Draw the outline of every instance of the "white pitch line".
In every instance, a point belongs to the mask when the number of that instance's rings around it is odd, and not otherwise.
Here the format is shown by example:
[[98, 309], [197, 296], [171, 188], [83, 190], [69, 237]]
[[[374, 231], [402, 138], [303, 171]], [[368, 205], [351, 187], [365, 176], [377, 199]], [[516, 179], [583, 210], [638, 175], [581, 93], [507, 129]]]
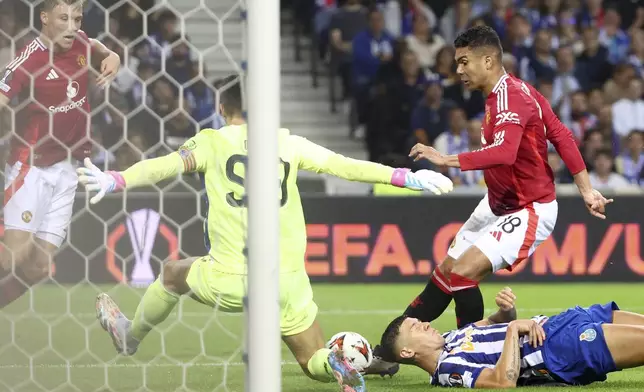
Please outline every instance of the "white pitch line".
[[[96, 313], [88, 312], [76, 313], [72, 312], [58, 313], [41, 313], [29, 311], [21, 314], [0, 314], [0, 319], [16, 320], [30, 317], [48, 319], [55, 319], [67, 317], [81, 319], [92, 319], [96, 317]], [[400, 315], [404, 309], [375, 309], [371, 310], [359, 309], [331, 309], [318, 311], [318, 315], [323, 316], [341, 316], [390, 315]], [[193, 311], [176, 312], [185, 318], [206, 318], [222, 316], [225, 317], [244, 317], [243, 313], [210, 312], [206, 311], [201, 312]], [[523, 316], [533, 316], [540, 313], [546, 313], [546, 315], [551, 315], [569, 308], [556, 307], [554, 308], [517, 308], [517, 311]], [[626, 307], [622, 310], [639, 311], [644, 311], [644, 307]], [[454, 315], [456, 312], [452, 309], [448, 309], [443, 314]], [[497, 308], [486, 308], [485, 313], [487, 314], [497, 310]]]
[[[224, 362], [194, 363], [183, 363], [171, 364], [173, 363], [143, 364], [136, 363], [130, 364], [108, 363], [74, 363], [36, 364], [32, 366], [28, 364], [16, 364], [0, 365], [0, 370], [21, 369], [92, 369], [115, 368], [183, 368], [195, 367], [199, 368], [204, 367], [218, 367], [222, 368], [229, 367], [240, 367], [245, 366], [245, 362]], [[297, 361], [282, 361], [282, 366], [289, 366], [298, 365]]]

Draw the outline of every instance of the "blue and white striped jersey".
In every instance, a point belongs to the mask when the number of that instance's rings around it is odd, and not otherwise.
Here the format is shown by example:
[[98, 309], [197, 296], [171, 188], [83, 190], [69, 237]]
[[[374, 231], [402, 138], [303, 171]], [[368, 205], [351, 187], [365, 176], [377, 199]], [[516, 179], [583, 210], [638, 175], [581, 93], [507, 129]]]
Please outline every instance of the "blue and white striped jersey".
[[[445, 341], [445, 347], [439, 358], [436, 370], [431, 380], [432, 385], [437, 385], [449, 387], [459, 387], [474, 388], [475, 382], [484, 368], [494, 368], [502, 352], [508, 324], [497, 324], [480, 328], [471, 324], [466, 327], [443, 334]], [[521, 350], [521, 374], [534, 370], [543, 369], [542, 347], [534, 348], [528, 343], [528, 336], [520, 338]], [[548, 318], [544, 316], [536, 316], [531, 319], [542, 325]]]

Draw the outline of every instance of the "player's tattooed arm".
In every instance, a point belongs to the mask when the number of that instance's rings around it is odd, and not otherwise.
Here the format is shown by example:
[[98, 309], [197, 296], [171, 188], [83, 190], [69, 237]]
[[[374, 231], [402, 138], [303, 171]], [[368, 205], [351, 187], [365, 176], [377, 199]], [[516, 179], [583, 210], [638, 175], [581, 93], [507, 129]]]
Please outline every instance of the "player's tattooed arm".
[[475, 388], [515, 388], [520, 372], [520, 352], [519, 343], [520, 327], [512, 321], [508, 326], [504, 343], [501, 355], [498, 360], [494, 369], [485, 369], [481, 372], [474, 385]]

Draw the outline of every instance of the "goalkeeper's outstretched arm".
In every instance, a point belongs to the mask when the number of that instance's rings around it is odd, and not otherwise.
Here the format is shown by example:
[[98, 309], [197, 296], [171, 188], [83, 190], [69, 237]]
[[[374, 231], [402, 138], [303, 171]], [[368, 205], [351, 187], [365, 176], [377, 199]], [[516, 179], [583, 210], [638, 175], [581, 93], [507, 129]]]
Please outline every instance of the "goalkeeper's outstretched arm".
[[376, 184], [390, 184], [395, 186], [418, 190], [428, 190], [436, 194], [447, 193], [453, 189], [453, 185], [450, 179], [437, 172], [426, 170], [421, 170], [414, 173], [408, 169], [394, 168], [377, 163], [349, 158], [318, 145], [302, 137], [293, 135], [290, 139], [292, 148], [299, 153], [300, 169], [306, 170], [318, 173], [324, 173], [348, 180]]
[[178, 174], [206, 170], [208, 161], [211, 154], [209, 140], [203, 140], [207, 139], [211, 130], [203, 130], [187, 142], [176, 151], [161, 157], [143, 160], [122, 171], [111, 171], [103, 172], [92, 163], [89, 158], [85, 158], [84, 167], [77, 169], [79, 181], [89, 191], [98, 193], [89, 200], [93, 204], [101, 200], [106, 194], [126, 188], [134, 188], [154, 184], [169, 178], [177, 176]]

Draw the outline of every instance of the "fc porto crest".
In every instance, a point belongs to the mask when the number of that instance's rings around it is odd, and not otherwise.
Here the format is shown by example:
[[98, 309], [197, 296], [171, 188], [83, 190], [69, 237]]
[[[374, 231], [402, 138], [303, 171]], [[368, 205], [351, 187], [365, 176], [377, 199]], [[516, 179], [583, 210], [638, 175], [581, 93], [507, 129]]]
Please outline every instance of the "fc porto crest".
[[580, 341], [584, 341], [591, 342], [595, 340], [597, 336], [597, 332], [593, 328], [589, 328], [580, 334], [579, 339]]

